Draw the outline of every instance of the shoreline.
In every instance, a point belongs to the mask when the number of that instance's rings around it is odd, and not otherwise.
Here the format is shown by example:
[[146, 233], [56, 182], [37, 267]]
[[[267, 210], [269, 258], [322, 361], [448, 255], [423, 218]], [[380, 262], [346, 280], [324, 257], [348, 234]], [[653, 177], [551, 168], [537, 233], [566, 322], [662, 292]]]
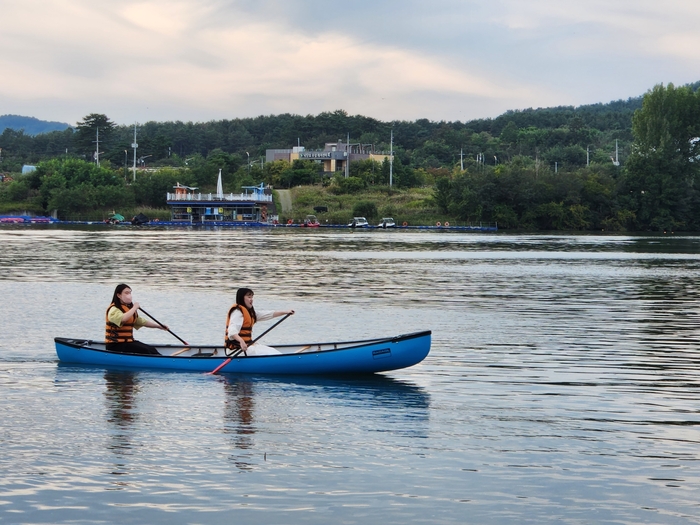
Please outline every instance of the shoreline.
[[498, 231], [497, 226], [456, 226], [400, 225], [389, 228], [384, 228], [380, 226], [370, 225], [359, 228], [352, 228], [347, 225], [322, 225], [311, 227], [300, 224], [273, 224], [248, 221], [213, 221], [205, 223], [190, 223], [174, 221], [150, 221], [146, 223], [135, 225], [128, 221], [117, 223], [110, 223], [102, 221], [66, 221], [45, 217], [15, 216], [0, 216], [0, 225], [82, 225], [118, 227], [122, 226], [137, 227], [192, 227], [197, 228], [220, 227], [249, 227], [272, 228], [299, 228], [312, 230], [317, 229], [379, 230], [421, 230], [444, 231], [485, 231], [494, 232]]

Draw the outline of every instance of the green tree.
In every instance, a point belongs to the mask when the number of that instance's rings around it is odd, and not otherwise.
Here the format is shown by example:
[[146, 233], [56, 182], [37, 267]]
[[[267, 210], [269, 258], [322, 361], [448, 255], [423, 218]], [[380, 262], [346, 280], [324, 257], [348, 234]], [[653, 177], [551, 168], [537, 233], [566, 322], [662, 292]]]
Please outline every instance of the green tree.
[[293, 186], [307, 184], [314, 184], [322, 181], [322, 166], [311, 160], [302, 160], [298, 159], [293, 161], [291, 167], [282, 170], [279, 174], [278, 180], [283, 187], [290, 188]]
[[366, 187], [364, 180], [358, 177], [350, 177], [346, 178], [341, 175], [335, 175], [332, 183], [331, 190], [337, 194], [354, 194], [363, 191]]
[[353, 210], [353, 216], [360, 217], [364, 217], [370, 220], [376, 219], [378, 215], [378, 211], [375, 203], [371, 201], [359, 201], [354, 205]]
[[274, 186], [282, 186], [282, 173], [286, 170], [291, 168], [290, 163], [284, 160], [277, 160], [265, 164], [265, 179], [268, 184], [272, 184]]
[[350, 176], [360, 178], [365, 181], [366, 184], [376, 184], [381, 178], [381, 164], [371, 159], [355, 161], [349, 165]]
[[642, 108], [634, 114], [632, 129], [635, 142], [626, 166], [624, 193], [631, 210], [635, 212], [639, 227], [657, 229], [678, 227], [695, 228], [700, 225], [696, 203], [699, 197], [694, 185], [698, 175], [698, 160], [700, 156], [700, 95], [687, 87], [676, 88], [672, 83], [667, 86], [657, 85], [644, 96]]
[[0, 200], [8, 202], [20, 202], [29, 198], [30, 192], [30, 186], [28, 178], [22, 178], [22, 179], [10, 182], [9, 184], [4, 184], [0, 185]]
[[109, 147], [110, 147], [115, 125], [107, 116], [103, 114], [91, 113], [78, 122], [76, 126], [76, 132], [74, 138], [74, 145], [80, 153], [86, 155], [88, 159], [93, 159], [98, 147], [96, 143], [99, 129], [100, 153], [100, 157], [104, 153], [106, 154]]
[[433, 196], [438, 207], [442, 212], [447, 213], [449, 208], [451, 192], [451, 182], [449, 178], [445, 177], [441, 177], [436, 180]]
[[[39, 183], [38, 188], [42, 198], [42, 205], [48, 210], [66, 208], [73, 212], [95, 209], [99, 202], [93, 189], [103, 187], [114, 187], [119, 189], [117, 193], [126, 191], [123, 177], [108, 169], [99, 167], [92, 163], [77, 159], [69, 159], [65, 161], [55, 159], [37, 164], [36, 176], [30, 177], [30, 184], [38, 179]], [[85, 191], [85, 198], [81, 201], [79, 197], [81, 191]]]
[[138, 177], [137, 182], [131, 186], [136, 204], [145, 206], [166, 208], [167, 204], [166, 198], [168, 192], [173, 193], [173, 187], [178, 183], [189, 186], [193, 183], [193, 175], [187, 170], [177, 170], [170, 168], [164, 168], [154, 172], [148, 172]]

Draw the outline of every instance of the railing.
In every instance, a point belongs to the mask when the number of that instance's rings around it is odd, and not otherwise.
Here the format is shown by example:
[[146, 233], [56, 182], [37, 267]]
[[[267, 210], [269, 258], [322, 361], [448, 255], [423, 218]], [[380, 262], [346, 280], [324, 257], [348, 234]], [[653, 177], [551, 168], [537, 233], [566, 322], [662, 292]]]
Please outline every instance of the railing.
[[256, 194], [227, 194], [220, 196], [214, 193], [202, 194], [204, 193], [189, 193], [185, 194], [177, 193], [167, 193], [167, 201], [242, 201], [265, 202], [272, 202], [272, 195]]

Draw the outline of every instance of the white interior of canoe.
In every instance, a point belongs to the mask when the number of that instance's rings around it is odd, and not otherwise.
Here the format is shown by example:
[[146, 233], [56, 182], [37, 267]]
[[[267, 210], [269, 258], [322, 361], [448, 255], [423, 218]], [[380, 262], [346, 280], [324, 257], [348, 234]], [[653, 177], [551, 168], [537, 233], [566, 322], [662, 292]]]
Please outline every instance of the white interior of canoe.
[[[329, 351], [355, 347], [385, 341], [390, 341], [392, 338], [378, 338], [380, 339], [345, 342], [317, 343], [308, 344], [286, 345], [274, 345], [275, 350], [285, 355]], [[197, 356], [228, 357], [232, 352], [226, 349], [222, 346], [204, 345], [195, 345], [191, 346], [179, 345], [154, 345], [163, 356], [189, 357]], [[69, 338], [66, 342], [72, 344], [97, 350], [106, 350], [104, 342], [88, 340], [70, 340]]]

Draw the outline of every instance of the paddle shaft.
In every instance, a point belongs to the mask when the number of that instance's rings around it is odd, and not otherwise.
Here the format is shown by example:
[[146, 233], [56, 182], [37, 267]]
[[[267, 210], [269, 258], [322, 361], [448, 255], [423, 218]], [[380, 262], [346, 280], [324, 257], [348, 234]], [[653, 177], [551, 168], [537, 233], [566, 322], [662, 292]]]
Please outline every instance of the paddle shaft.
[[[254, 343], [268, 333], [282, 322], [292, 314], [286, 314], [282, 319], [277, 322], [268, 329], [253, 340], [249, 346], [253, 345]], [[214, 375], [228, 364], [229, 364], [235, 355], [230, 357], [215, 369], [207, 374]]]
[[144, 308], [139, 308], [142, 312], [152, 319], [155, 322], [163, 328], [164, 328], [175, 337], [185, 345], [189, 345], [188, 343], [178, 336], [168, 328], [167, 328], [150, 314], [143, 309]]
[[284, 317], [269, 328], [264, 332], [254, 339], [251, 343], [251, 345], [253, 344], [264, 336], [290, 316], [292, 314], [286, 314]]

